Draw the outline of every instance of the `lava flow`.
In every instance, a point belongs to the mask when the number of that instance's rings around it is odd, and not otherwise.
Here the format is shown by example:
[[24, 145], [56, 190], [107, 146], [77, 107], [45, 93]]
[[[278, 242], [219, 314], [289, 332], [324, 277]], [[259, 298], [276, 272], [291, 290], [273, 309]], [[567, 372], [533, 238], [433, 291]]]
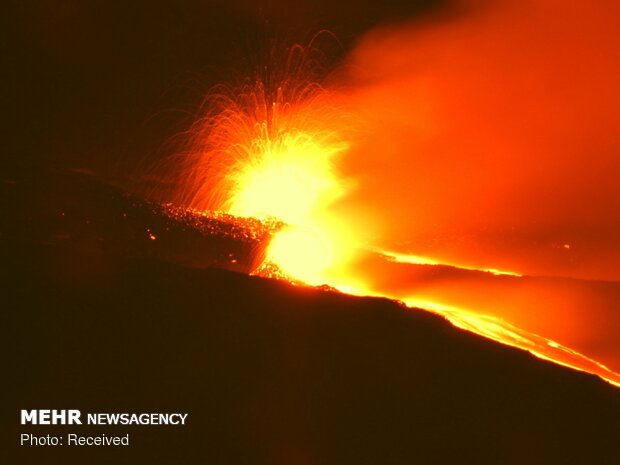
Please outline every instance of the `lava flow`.
[[[253, 272], [262, 276], [283, 278], [295, 284], [324, 285], [350, 294], [386, 297], [442, 315], [456, 326], [508, 345], [526, 350], [539, 357], [579, 370], [595, 374], [620, 387], [620, 347], [615, 336], [616, 319], [612, 318], [620, 298], [620, 284], [616, 281], [601, 281], [560, 276], [552, 278], [517, 270], [502, 270], [500, 255], [482, 266], [469, 260], [458, 262], [436, 255], [431, 258], [410, 254], [411, 247], [389, 247], [358, 201], [356, 209], [347, 209], [347, 201], [357, 189], [361, 178], [341, 171], [344, 161], [361, 151], [359, 140], [373, 135], [365, 118], [351, 108], [351, 95], [321, 86], [314, 80], [312, 48], [294, 47], [279, 76], [267, 78], [259, 76], [239, 89], [221, 89], [209, 99], [209, 114], [195, 125], [192, 146], [184, 156], [182, 175], [183, 188], [177, 202], [199, 211], [222, 211], [235, 216], [277, 220], [284, 224], [273, 236], [264, 262]], [[415, 172], [415, 165], [410, 164], [408, 172], [382, 182], [403, 193]], [[394, 150], [389, 141], [382, 139], [385, 147], [372, 146], [374, 159], [380, 159], [379, 149]], [[458, 194], [457, 187], [451, 185], [450, 195]], [[406, 217], [402, 224], [408, 224], [416, 218]], [[371, 94], [361, 99], [368, 102], [375, 97]], [[433, 187], [433, 194], [441, 182], [439, 177]], [[394, 118], [393, 114], [386, 112], [385, 118]]]

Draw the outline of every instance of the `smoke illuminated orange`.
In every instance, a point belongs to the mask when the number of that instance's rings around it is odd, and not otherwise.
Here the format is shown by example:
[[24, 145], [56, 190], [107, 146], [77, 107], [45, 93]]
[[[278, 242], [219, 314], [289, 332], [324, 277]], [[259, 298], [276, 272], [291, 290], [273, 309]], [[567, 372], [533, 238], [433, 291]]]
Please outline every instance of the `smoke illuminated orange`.
[[[239, 90], [216, 94], [210, 115], [197, 123], [195, 140], [187, 164], [183, 202], [195, 209], [223, 210], [234, 215], [280, 219], [285, 225], [273, 238], [265, 260], [291, 282], [328, 286], [351, 294], [387, 297], [438, 313], [458, 327], [528, 351], [541, 358], [594, 374], [620, 386], [620, 348], [612, 326], [620, 292], [617, 281], [597, 279], [617, 276], [612, 260], [595, 254], [586, 259], [587, 269], [572, 273], [576, 264], [564, 258], [580, 250], [573, 243], [597, 243], [580, 232], [573, 238], [571, 230], [583, 231], [587, 221], [567, 220], [568, 200], [582, 212], [588, 209], [576, 202], [610, 188], [607, 176], [597, 183], [600, 168], [613, 163], [599, 133], [608, 129], [602, 121], [596, 130], [600, 159], [590, 154], [591, 166], [578, 178], [573, 156], [558, 163], [553, 142], [575, 125], [566, 115], [586, 102], [571, 86], [571, 99], [552, 94], [549, 109], [540, 97], [535, 117], [516, 122], [495, 100], [512, 103], [519, 112], [531, 111], [512, 86], [492, 88], [457, 67], [471, 95], [461, 96], [452, 66], [472, 65], [488, 79], [506, 80], [503, 61], [495, 68], [484, 59], [502, 55], [501, 42], [488, 44], [496, 32], [493, 17], [502, 28], [507, 17], [502, 9], [496, 14], [483, 9], [482, 18], [438, 31], [421, 51], [410, 46], [411, 29], [375, 32], [375, 41], [363, 41], [349, 60], [363, 70], [354, 80], [354, 90], [327, 89], [303, 76], [309, 50], [295, 47], [275, 87], [258, 79]], [[541, 50], [524, 62], [522, 35], [539, 16], [528, 13], [526, 19], [504, 32], [504, 45], [522, 66], [537, 63], [533, 77], [557, 58]], [[585, 219], [603, 224], [593, 238], [610, 236], [608, 215], [617, 199], [612, 194]], [[402, 62], [412, 49], [420, 53], [413, 58], [437, 58], [436, 76], [413, 61]], [[556, 104], [570, 109], [541, 129], [541, 114], [550, 119]], [[519, 8], [511, 4], [510, 19], [519, 18]], [[576, 151], [562, 139], [559, 150]], [[547, 36], [535, 28], [534, 41]], [[340, 79], [351, 79], [349, 70], [340, 73]], [[524, 69], [524, 83], [533, 78]], [[560, 67], [570, 60], [560, 55]], [[516, 136], [511, 133], [516, 123], [520, 131]], [[469, 98], [485, 105], [470, 105]], [[463, 48], [457, 38], [472, 46]], [[607, 239], [613, 257], [613, 240]], [[555, 189], [545, 197], [546, 188]]]

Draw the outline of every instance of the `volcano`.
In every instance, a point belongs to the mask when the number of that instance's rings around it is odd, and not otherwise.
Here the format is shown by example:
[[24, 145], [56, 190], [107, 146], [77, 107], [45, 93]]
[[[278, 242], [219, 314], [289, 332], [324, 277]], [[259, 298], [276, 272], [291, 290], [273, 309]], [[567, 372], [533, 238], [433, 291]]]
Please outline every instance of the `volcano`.
[[[604, 463], [617, 453], [616, 423], [620, 413], [620, 391], [595, 376], [571, 370], [456, 328], [440, 317], [385, 299], [358, 297], [246, 275], [260, 260], [274, 225], [153, 205], [118, 191], [91, 175], [73, 171], [37, 170], [30, 166], [8, 170], [2, 179], [1, 245], [5, 356], [3, 371], [5, 399], [16, 408], [78, 408], [84, 411], [187, 411], [190, 421], [183, 428], [101, 427], [95, 433], [131, 434], [130, 448], [18, 447], [17, 410], [2, 416], [5, 457], [12, 463], [175, 463], [247, 464], [280, 463], [324, 464], [496, 463]], [[93, 435], [93, 426], [76, 426], [62, 431]], [[36, 435], [59, 434], [58, 427], [37, 426]]]
[[[426, 0], [278, 1], [87, 2], [5, 2], [5, 134], [0, 167], [0, 295], [3, 335], [3, 463], [30, 464], [178, 463], [299, 465], [522, 464], [564, 465], [610, 463], [618, 453], [617, 424], [620, 412], [620, 250], [618, 109], [618, 2]], [[24, 420], [48, 409], [112, 418], [122, 414], [185, 418], [183, 425], [31, 424]], [[69, 436], [127, 438], [126, 446], [67, 445]], [[64, 446], [24, 444], [23, 436], [63, 438]]]

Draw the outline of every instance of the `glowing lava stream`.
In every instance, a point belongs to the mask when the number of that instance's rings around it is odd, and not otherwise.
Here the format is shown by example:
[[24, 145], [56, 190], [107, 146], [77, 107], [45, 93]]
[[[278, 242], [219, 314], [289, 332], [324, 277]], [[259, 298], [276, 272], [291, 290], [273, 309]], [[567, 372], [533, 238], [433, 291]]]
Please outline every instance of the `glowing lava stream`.
[[[353, 183], [339, 177], [335, 169], [336, 162], [349, 148], [349, 126], [343, 119], [343, 112], [322, 89], [288, 82], [270, 95], [260, 82], [239, 96], [218, 96], [213, 116], [199, 122], [196, 137], [188, 161], [190, 175], [184, 178], [186, 192], [191, 194], [180, 201], [197, 210], [218, 210], [242, 217], [279, 219], [286, 225], [273, 236], [265, 261], [255, 274], [286, 279], [291, 282], [316, 286], [324, 285], [352, 295], [384, 297], [400, 301], [409, 306], [423, 308], [443, 316], [456, 326], [499, 342], [526, 350], [538, 357], [579, 370], [595, 374], [620, 387], [620, 376], [603, 365], [557, 342], [516, 327], [504, 319], [440, 302], [413, 288], [406, 293], [396, 292], [391, 284], [372, 279], [373, 267], [360, 265], [365, 257], [372, 256], [383, 271], [390, 272], [401, 266], [441, 265], [461, 270], [472, 270], [472, 268], [440, 263], [426, 258], [384, 251], [356, 242], [359, 235], [346, 220], [334, 212], [334, 204], [348, 192]], [[521, 279], [517, 273], [488, 269], [478, 270], [503, 279]]]
[[[339, 184], [330, 165], [331, 158], [338, 150], [328, 150], [316, 156], [312, 151], [321, 149], [305, 136], [296, 139], [308, 144], [297, 152], [293, 146], [283, 145], [284, 152], [276, 153], [271, 151], [259, 162], [242, 171], [238, 179], [241, 189], [233, 198], [229, 212], [242, 216], [277, 217], [288, 225], [274, 236], [269, 248], [265, 265], [279, 270], [276, 276], [292, 282], [313, 285], [326, 285], [351, 295], [385, 297], [400, 301], [409, 307], [421, 308], [443, 316], [455, 326], [507, 345], [526, 350], [538, 357], [570, 368], [595, 374], [620, 388], [620, 376], [602, 364], [552, 340], [516, 327], [500, 318], [436, 302], [416, 296], [401, 299], [388, 291], [380, 292], [366, 287], [361, 276], [356, 276], [351, 260], [358, 254], [360, 245], [355, 243], [352, 231], [348, 231], [345, 225], [334, 220], [329, 214], [329, 203], [345, 191]], [[493, 269], [479, 269], [442, 263], [428, 258], [383, 251], [374, 251], [387, 262], [418, 265], [438, 265], [502, 276], [521, 277], [518, 273]], [[256, 274], [263, 274], [260, 268]]]
[[[387, 251], [377, 251], [395, 262], [422, 265], [443, 265], [454, 266], [426, 257], [408, 254], [403, 254]], [[473, 271], [480, 271], [492, 274], [498, 276], [514, 276], [518, 277], [523, 275], [516, 272], [510, 271], [500, 270], [493, 268], [485, 268], [483, 269], [461, 265], [458, 265], [457, 268]]]

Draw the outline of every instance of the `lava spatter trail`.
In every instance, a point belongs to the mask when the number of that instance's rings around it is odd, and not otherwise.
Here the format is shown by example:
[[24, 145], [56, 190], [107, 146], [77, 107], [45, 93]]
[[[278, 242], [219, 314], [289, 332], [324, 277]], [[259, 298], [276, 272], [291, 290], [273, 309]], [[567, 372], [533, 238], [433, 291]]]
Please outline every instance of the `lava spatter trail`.
[[356, 150], [356, 139], [365, 123], [347, 107], [343, 92], [327, 88], [316, 81], [316, 63], [313, 47], [294, 46], [276, 77], [257, 76], [239, 88], [221, 88], [207, 101], [212, 103], [207, 114], [196, 123], [189, 148], [178, 156], [180, 168], [174, 173], [179, 189], [175, 202], [195, 212], [222, 211], [241, 222], [273, 221], [281, 225], [274, 231], [262, 262], [254, 268], [253, 274], [313, 286], [324, 286], [350, 294], [386, 297], [442, 315], [456, 326], [502, 343], [526, 350], [538, 357], [579, 370], [595, 374], [616, 385], [620, 382], [620, 346], [596, 343], [604, 340], [609, 344], [611, 328], [602, 328], [593, 316], [613, 311], [620, 296], [620, 284], [524, 276], [516, 271], [502, 271], [491, 264], [483, 268], [383, 249], [364, 233], [361, 218], [343, 209], [340, 203], [356, 186], [356, 180], [339, 170], [343, 160]]

